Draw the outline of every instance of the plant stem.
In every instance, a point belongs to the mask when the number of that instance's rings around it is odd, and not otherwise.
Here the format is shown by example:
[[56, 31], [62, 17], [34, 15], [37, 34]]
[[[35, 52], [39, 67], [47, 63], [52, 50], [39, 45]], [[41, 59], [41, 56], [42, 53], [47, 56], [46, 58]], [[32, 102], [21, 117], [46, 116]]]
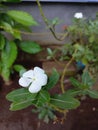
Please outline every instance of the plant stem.
[[61, 66], [64, 65], [64, 64], [59, 61], [54, 57], [56, 56], [51, 57], [53, 58], [54, 62]]
[[36, 0], [38, 6], [40, 11], [41, 17], [42, 15], [43, 20], [48, 28], [49, 28], [50, 31], [55, 38], [56, 40], [63, 41], [68, 34], [69, 33], [66, 33], [60, 38], [57, 36], [55, 32], [53, 27], [51, 27], [49, 23], [47, 18], [46, 18], [42, 9], [42, 7], [39, 1], [40, 0]]
[[63, 73], [61, 77], [61, 89], [63, 94], [65, 91], [64, 87], [64, 83], [62, 82], [64, 82], [64, 78], [66, 73], [69, 66], [72, 62], [74, 58], [72, 57], [71, 59], [66, 65], [63, 71]]
[[67, 110], [63, 110], [50, 103], [49, 102], [49, 106], [53, 108], [57, 111], [61, 113], [65, 113], [64, 114], [69, 111]]
[[[42, 36], [50, 34], [51, 33], [46, 32], [36, 33], [38, 32], [34, 33], [22, 31], [16, 29], [12, 29], [13, 32], [22, 33], [20, 34], [28, 35], [32, 35], [36, 36], [34, 35]], [[10, 28], [7, 28], [3, 26], [0, 26], [0, 29], [2, 29], [6, 31], [9, 31], [10, 33]], [[60, 36], [62, 36], [64, 34], [62, 33], [56, 33]]]
[[[65, 66], [62, 74], [60, 82], [61, 82], [61, 90], [63, 94], [65, 92], [64, 85], [64, 78], [66, 74], [67, 70], [70, 65], [74, 60], [74, 58], [73, 56]], [[77, 50], [76, 49], [74, 53], [76, 53]]]
[[68, 111], [69, 110], [63, 110], [50, 103], [48, 105], [54, 109], [55, 110], [61, 113], [63, 113], [64, 116], [61, 118], [61, 124], [63, 124], [65, 119], [66, 119], [66, 115]]

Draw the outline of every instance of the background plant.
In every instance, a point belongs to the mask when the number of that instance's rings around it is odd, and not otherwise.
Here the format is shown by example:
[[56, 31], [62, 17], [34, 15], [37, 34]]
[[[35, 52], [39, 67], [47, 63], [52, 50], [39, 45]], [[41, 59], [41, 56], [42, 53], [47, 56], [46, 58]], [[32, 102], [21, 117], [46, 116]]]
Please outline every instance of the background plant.
[[[13, 65], [15, 62], [15, 61], [17, 58], [19, 50], [20, 49], [26, 53], [34, 54], [39, 52], [40, 50], [41, 52], [41, 48], [36, 42], [30, 41], [23, 41], [22, 38], [21, 33], [23, 33], [24, 31], [25, 35], [27, 31], [31, 31], [30, 28], [30, 26], [34, 26], [38, 25], [38, 24], [30, 14], [26, 12], [17, 10], [9, 10], [4, 4], [2, 0], [0, 3], [0, 36], [0, 74], [5, 82], [8, 83], [10, 79], [10, 75], [12, 71], [12, 68], [14, 68], [17, 70], [16, 67], [17, 66], [13, 67]], [[13, 40], [10, 40], [6, 37], [5, 32], [11, 34], [13, 36]], [[6, 1], [4, 0], [4, 2], [18, 2], [21, 0], [6, 0]], [[18, 66], [19, 68], [19, 65]]]

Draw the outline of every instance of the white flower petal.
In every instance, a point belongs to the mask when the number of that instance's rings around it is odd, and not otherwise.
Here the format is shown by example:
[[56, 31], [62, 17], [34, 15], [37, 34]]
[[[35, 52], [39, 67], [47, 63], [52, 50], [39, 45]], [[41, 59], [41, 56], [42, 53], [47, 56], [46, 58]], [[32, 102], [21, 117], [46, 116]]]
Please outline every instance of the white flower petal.
[[23, 87], [28, 87], [31, 82], [31, 81], [24, 77], [21, 77], [19, 80], [19, 85], [21, 85]]
[[23, 73], [23, 77], [32, 78], [34, 77], [34, 71], [32, 70], [28, 70], [30, 71], [25, 71], [27, 72]]
[[41, 90], [41, 86], [36, 82], [33, 82], [29, 87], [29, 92], [34, 93], [36, 93], [40, 91]]
[[44, 70], [39, 67], [34, 67], [34, 74], [44, 74], [46, 72]]
[[48, 78], [46, 74], [40, 74], [38, 75], [37, 73], [36, 78], [36, 82], [37, 82], [42, 86], [46, 85], [47, 83]]
[[48, 78], [43, 69], [42, 69], [38, 67], [34, 67], [34, 70], [30, 70], [24, 73], [23, 75], [19, 80], [19, 84], [24, 87], [29, 87], [29, 91], [32, 93], [38, 93], [36, 92], [40, 91], [41, 87], [47, 84], [47, 80]]
[[83, 15], [80, 11], [79, 13], [75, 13], [74, 17], [78, 19], [83, 18]]

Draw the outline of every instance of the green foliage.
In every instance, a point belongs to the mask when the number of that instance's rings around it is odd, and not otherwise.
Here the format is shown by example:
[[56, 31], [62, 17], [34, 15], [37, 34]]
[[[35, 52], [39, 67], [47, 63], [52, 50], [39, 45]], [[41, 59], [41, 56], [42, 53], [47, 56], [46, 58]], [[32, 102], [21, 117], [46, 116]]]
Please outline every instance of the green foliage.
[[[19, 100], [25, 100], [28, 96], [28, 98], [32, 96], [31, 92], [30, 94], [28, 90], [24, 88], [20, 88], [20, 89], [15, 90], [9, 93], [6, 97], [9, 101], [17, 102]], [[35, 97], [36, 94], [32, 95]]]
[[20, 72], [22, 70], [26, 71], [26, 68], [22, 65], [16, 64], [12, 67], [16, 70], [14, 71]]
[[38, 96], [38, 100], [36, 104], [38, 106], [43, 106], [44, 104], [49, 102], [50, 100], [50, 95], [47, 91], [43, 90], [41, 90]]
[[20, 78], [25, 71], [26, 73], [26, 68], [22, 65], [18, 64], [15, 64], [14, 66], [13, 64], [13, 68], [17, 73], [18, 71]]
[[13, 25], [10, 25], [10, 24], [6, 22], [2, 22], [2, 27], [3, 25], [6, 31], [7, 32], [12, 34], [16, 39], [20, 39], [21, 41], [21, 36], [20, 31], [16, 30], [13, 29], [16, 29], [11, 26]]
[[49, 77], [47, 85], [45, 86], [45, 90], [47, 90], [51, 89], [56, 85], [58, 81], [60, 76], [58, 72], [57, 72], [54, 68], [50, 77]]
[[5, 45], [1, 52], [1, 74], [4, 80], [7, 81], [9, 80], [10, 72], [11, 72], [11, 68], [13, 64], [17, 57], [17, 47], [15, 43], [11, 41], [10, 43], [10, 41], [6, 41], [5, 44]]
[[98, 91], [94, 90], [87, 90], [88, 95], [92, 98], [98, 99]]
[[51, 119], [54, 120], [55, 118], [55, 116], [51, 109], [48, 108], [50, 107], [46, 108], [42, 108], [39, 112], [38, 118], [41, 119], [43, 119], [44, 122], [49, 123], [50, 118]]
[[[44, 121], [48, 123], [49, 119], [53, 119], [55, 118], [55, 114], [53, 113], [53, 109], [49, 106], [51, 105], [49, 105], [52, 99], [50, 94], [47, 90], [53, 87], [54, 87], [54, 86], [57, 82], [59, 79], [59, 75], [55, 69], [52, 74], [49, 78], [48, 84], [42, 88], [42, 90], [38, 93], [33, 94], [29, 92], [26, 88], [17, 89], [12, 91], [13, 92], [8, 93], [6, 97], [7, 99], [8, 100], [12, 102], [10, 106], [10, 110], [14, 111], [23, 109], [31, 105], [34, 105], [36, 108], [37, 109], [32, 111], [34, 112], [39, 112], [39, 118], [44, 120]], [[15, 65], [17, 66], [13, 66], [18, 70], [16, 71], [20, 71], [21, 69], [25, 69], [21, 66], [19, 65]], [[52, 78], [55, 77], [55, 79]]]
[[89, 86], [87, 87], [92, 87], [94, 83], [94, 81], [88, 72], [89, 71], [84, 71], [84, 73], [82, 75], [82, 82], [83, 84]]
[[56, 49], [54, 50], [50, 49], [52, 48], [47, 48], [48, 56], [47, 57], [48, 61], [50, 59], [54, 59], [55, 56], [57, 51]]
[[3, 50], [3, 49], [5, 45], [5, 38], [1, 33], [0, 36], [0, 51]]
[[[66, 94], [66, 96], [76, 97], [82, 93], [82, 90], [77, 88], [73, 88], [68, 90], [67, 90], [65, 94]], [[75, 85], [74, 87], [76, 87]]]
[[29, 41], [23, 41], [25, 42], [20, 42], [19, 47], [20, 47], [22, 51], [27, 52], [25, 53], [35, 54], [41, 51], [41, 49], [40, 45], [35, 42]]
[[17, 56], [17, 47], [15, 43], [11, 41], [10, 42], [6, 41], [4, 49], [2, 50], [1, 59], [3, 65], [9, 67], [7, 68], [11, 67], [11, 66], [16, 58]]
[[47, 123], [51, 120], [49, 119], [55, 120], [56, 118], [55, 114], [54, 113], [54, 109], [53, 109], [49, 106], [46, 104], [45, 104], [41, 107], [36, 108], [38, 109], [33, 109], [32, 112], [34, 113], [38, 113], [38, 118], [41, 119], [46, 123]]
[[94, 98], [98, 99], [98, 91], [97, 90], [93, 90], [92, 86], [94, 85], [94, 81], [90, 75], [87, 71], [84, 71], [81, 78], [81, 82], [74, 78], [70, 78], [70, 80], [72, 84], [75, 88], [74, 92], [73, 90], [70, 92], [77, 94], [74, 96], [78, 95], [82, 95], [80, 96], [84, 95], [88, 95], [92, 98]]
[[93, 61], [94, 58], [93, 53], [93, 52], [88, 46], [84, 47], [83, 45], [75, 44], [74, 46], [77, 51], [77, 53], [73, 54], [73, 55], [77, 62], [78, 61], [81, 59], [82, 63], [86, 65], [87, 64], [91, 61]]
[[73, 53], [74, 49], [72, 45], [73, 44], [67, 43], [61, 48], [61, 54], [60, 61], [69, 60]]
[[72, 85], [75, 87], [81, 88], [81, 83], [76, 79], [72, 77], [70, 79]]
[[55, 95], [51, 98], [51, 104], [52, 104], [61, 109], [73, 109], [77, 108], [80, 104], [80, 102], [76, 99], [69, 95], [66, 95], [66, 92], [65, 94]]
[[11, 11], [7, 11], [7, 14], [13, 19], [17, 22], [25, 26], [29, 26], [34, 25], [34, 26], [38, 24], [37, 23], [31, 15], [27, 13], [22, 11], [12, 10]]
[[31, 94], [27, 89], [23, 88], [22, 89], [18, 89], [11, 92], [6, 96], [7, 100], [12, 101], [13, 102], [10, 107], [10, 110], [14, 111], [19, 110], [20, 110], [29, 106], [33, 104], [33, 101], [37, 100], [36, 99], [37, 94]]
[[[17, 66], [13, 66], [17, 58], [19, 46], [18, 46], [19, 44], [16, 43], [16, 40], [10, 41], [7, 38], [4, 34], [6, 32], [12, 35], [14, 39], [15, 39], [19, 40], [21, 50], [27, 53], [33, 54], [37, 53], [41, 51], [41, 48], [37, 43], [29, 41], [23, 42], [22, 43], [21, 30], [30, 31], [30, 26], [33, 26], [38, 25], [37, 23], [32, 16], [28, 13], [24, 11], [14, 10], [8, 10], [7, 7], [2, 4], [0, 4], [0, 74], [5, 82], [9, 82], [12, 69], [17, 71], [21, 74], [20, 75], [26, 70], [24, 68]], [[20, 0], [2, 0], [1, 2], [20, 2]], [[20, 69], [22, 70], [17, 70]]]
[[[43, 106], [46, 103], [50, 101], [50, 94], [46, 91], [47, 90], [47, 88], [49, 89], [50, 88], [50, 86], [53, 87], [57, 82], [58, 81], [58, 74], [56, 70], [54, 70], [54, 73], [50, 76], [50, 78], [49, 78], [49, 84], [46, 85], [46, 86], [43, 87], [43, 89], [38, 94], [32, 94], [26, 88], [18, 89], [11, 92], [6, 97], [9, 101], [15, 102], [15, 105], [16, 105], [16, 103], [20, 102], [19, 105], [21, 104], [21, 101], [24, 102], [24, 100], [27, 100], [30, 99], [31, 102], [31, 98], [35, 98], [35, 96], [38, 96], [36, 97], [36, 104], [37, 106]], [[17, 68], [19, 68], [18, 70], [20, 70], [20, 68], [23, 68], [21, 66], [16, 66]], [[53, 78], [52, 78], [54, 76], [56, 77], [55, 80], [53, 81]], [[16, 108], [16, 109], [21, 109], [22, 106], [20, 106], [20, 108], [19, 108], [19, 106], [18, 106], [18, 108]], [[11, 109], [12, 109], [12, 106], [14, 107], [14, 105], [11, 106]], [[14, 110], [15, 110], [15, 107]], [[46, 89], [46, 90], [45, 90]], [[34, 96], [34, 97], [33, 96]], [[13, 103], [14, 104], [14, 103]]]
[[61, 20], [57, 17], [53, 18], [52, 20], [48, 20], [49, 26], [48, 28], [50, 28], [54, 30], [55, 30], [56, 25], [60, 24], [61, 22], [62, 24], [62, 20]]

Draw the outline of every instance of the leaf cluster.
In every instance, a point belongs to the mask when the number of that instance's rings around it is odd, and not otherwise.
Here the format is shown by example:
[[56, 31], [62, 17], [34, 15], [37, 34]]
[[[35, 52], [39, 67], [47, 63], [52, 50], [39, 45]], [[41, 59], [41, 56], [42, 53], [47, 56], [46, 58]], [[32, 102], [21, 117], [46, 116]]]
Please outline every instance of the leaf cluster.
[[52, 58], [53, 59], [57, 57], [59, 53], [59, 56], [57, 60], [63, 61], [67, 60], [68, 62], [73, 56], [75, 63], [80, 62], [85, 65], [88, 70], [94, 78], [97, 78], [98, 66], [98, 57], [97, 59], [98, 53], [98, 17], [97, 15], [95, 19], [88, 19], [84, 18], [78, 19], [74, 18], [73, 20], [73, 24], [69, 26], [68, 25], [66, 31], [65, 29], [65, 34], [67, 34], [65, 38], [65, 42], [66, 41], [63, 46], [59, 49], [49, 50], [48, 48], [48, 59]]
[[[0, 74], [5, 82], [9, 82], [10, 78], [10, 74], [11, 74], [13, 67], [14, 69], [13, 64], [14, 64], [16, 59], [17, 59], [18, 53], [20, 49], [24, 52], [26, 53], [33, 54], [37, 53], [41, 51], [41, 48], [39, 44], [35, 42], [31, 41], [24, 41], [22, 40], [21, 31], [31, 31], [30, 28], [30, 26], [34, 26], [38, 25], [38, 24], [34, 18], [28, 13], [24, 11], [14, 10], [8, 10], [8, 8], [1, 4], [0, 5], [0, 9], [1, 7], [0, 14]], [[6, 33], [8, 33], [12, 35], [13, 36], [13, 40], [12, 41], [7, 38], [5, 34]], [[3, 2], [19, 2], [19, 0], [14, 1], [12, 0], [8, 0]], [[17, 41], [19, 42], [16, 42]]]
[[72, 89], [68, 89], [67, 91], [62, 94], [57, 94], [55, 93], [54, 95], [49, 92], [49, 90], [53, 88], [58, 82], [60, 77], [59, 73], [55, 70], [54, 69], [51, 75], [50, 75], [48, 80], [48, 84], [44, 86], [43, 87], [40, 92], [36, 93], [31, 93], [25, 88], [21, 88], [14, 90], [11, 92], [6, 96], [7, 100], [11, 101], [12, 102], [10, 106], [10, 110], [14, 111], [19, 110], [26, 108], [30, 106], [34, 106], [32, 112], [38, 113], [38, 115], [39, 119], [43, 119], [47, 124], [51, 118], [53, 120], [56, 118], [55, 111], [63, 112], [65, 110], [76, 109], [80, 104], [80, 99], [84, 96], [90, 96], [91, 98], [98, 99], [98, 91], [93, 90], [92, 85], [93, 87], [94, 82], [92, 78], [88, 72], [86, 71], [84, 71], [83, 75], [82, 73], [82, 77], [81, 81], [78, 80], [72, 77], [70, 79], [71, 84], [74, 86]]
[[[50, 119], [55, 119], [56, 117], [54, 110], [64, 111], [66, 109], [73, 109], [77, 108], [80, 104], [80, 101], [76, 98], [75, 97], [81, 93], [80, 90], [75, 90], [75, 89], [64, 92], [66, 93], [61, 94], [57, 94], [51, 95], [51, 93], [49, 93], [49, 90], [53, 88], [57, 83], [59, 80], [59, 75], [57, 71], [55, 70], [54, 69], [48, 80], [48, 84], [45, 86], [43, 86], [42, 90], [38, 93], [30, 93], [27, 88], [22, 88], [15, 90], [11, 92], [6, 96], [7, 100], [11, 101], [13, 103], [10, 106], [10, 110], [14, 111], [23, 109], [28, 107], [29, 106], [35, 106], [35, 108], [31, 111], [33, 112], [37, 112], [39, 113], [38, 117], [40, 118], [38, 119], [43, 119], [47, 124]], [[77, 81], [73, 82], [75, 81], [72, 79], [71, 80], [72, 82], [76, 87], [76, 83]]]

